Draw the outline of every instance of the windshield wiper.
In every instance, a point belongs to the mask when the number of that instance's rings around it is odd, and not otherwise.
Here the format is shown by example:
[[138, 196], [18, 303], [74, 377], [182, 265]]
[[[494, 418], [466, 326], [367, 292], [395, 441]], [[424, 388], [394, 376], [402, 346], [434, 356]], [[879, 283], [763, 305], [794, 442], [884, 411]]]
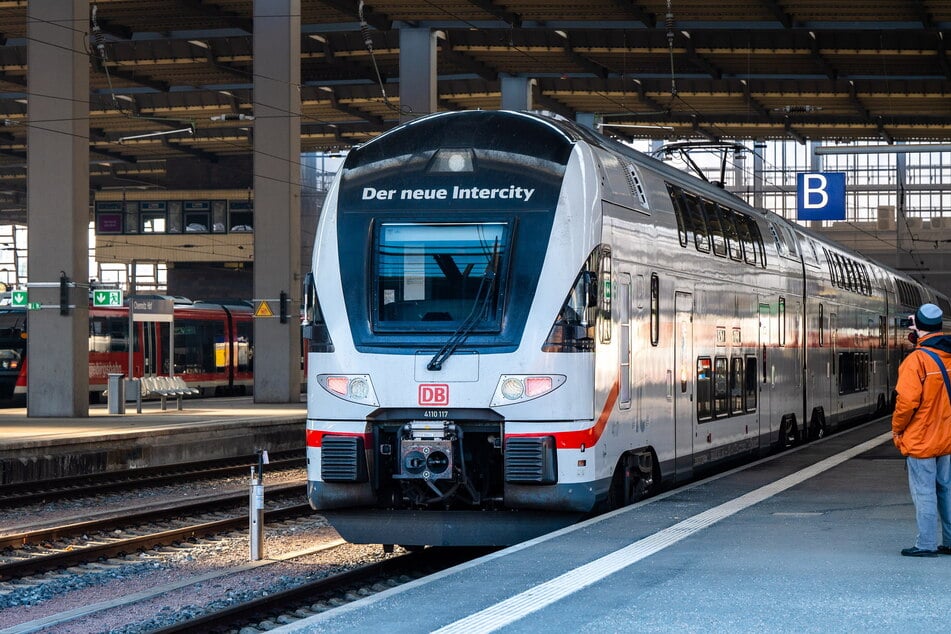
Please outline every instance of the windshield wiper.
[[496, 281], [498, 266], [499, 252], [498, 239], [495, 239], [491, 260], [480, 282], [470, 313], [437, 353], [432, 358], [426, 366], [428, 371], [441, 371], [443, 364], [458, 348], [475, 328], [487, 315]]

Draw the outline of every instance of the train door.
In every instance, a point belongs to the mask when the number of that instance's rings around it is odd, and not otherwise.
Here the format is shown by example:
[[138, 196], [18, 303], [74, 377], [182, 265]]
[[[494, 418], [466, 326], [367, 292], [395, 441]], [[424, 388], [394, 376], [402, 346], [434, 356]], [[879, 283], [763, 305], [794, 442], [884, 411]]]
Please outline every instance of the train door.
[[758, 406], [759, 426], [760, 434], [769, 429], [770, 438], [774, 436], [773, 431], [779, 427], [779, 421], [774, 421], [771, 412], [773, 390], [775, 386], [775, 361], [773, 352], [778, 352], [772, 348], [773, 344], [770, 325], [772, 324], [770, 303], [759, 303], [759, 318], [760, 379], [759, 402]]
[[695, 428], [694, 383], [692, 379], [694, 363], [693, 346], [693, 298], [691, 293], [677, 291], [675, 295], [674, 348], [674, 368], [675, 376], [671, 378], [673, 396], [675, 451], [675, 461], [677, 478], [686, 478], [692, 474]]
[[141, 322], [142, 343], [141, 344], [143, 363], [141, 370], [141, 376], [150, 376], [158, 374], [161, 372], [159, 351], [161, 346], [161, 338], [159, 333], [158, 322], [149, 321]]

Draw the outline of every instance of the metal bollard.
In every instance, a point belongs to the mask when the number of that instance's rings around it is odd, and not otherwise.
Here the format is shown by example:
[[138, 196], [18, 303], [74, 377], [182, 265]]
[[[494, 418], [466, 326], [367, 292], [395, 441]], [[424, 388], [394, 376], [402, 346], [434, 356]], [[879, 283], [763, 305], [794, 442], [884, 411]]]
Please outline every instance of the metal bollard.
[[264, 497], [263, 474], [263, 465], [268, 463], [267, 451], [258, 451], [258, 464], [251, 467], [250, 501], [249, 506], [249, 521], [250, 561], [257, 561], [263, 558]]

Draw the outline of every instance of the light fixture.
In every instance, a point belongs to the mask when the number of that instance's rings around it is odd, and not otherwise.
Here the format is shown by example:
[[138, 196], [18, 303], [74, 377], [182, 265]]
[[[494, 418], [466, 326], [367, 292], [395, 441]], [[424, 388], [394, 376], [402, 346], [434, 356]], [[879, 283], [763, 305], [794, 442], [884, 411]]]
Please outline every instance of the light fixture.
[[119, 138], [117, 142], [122, 143], [126, 141], [172, 135], [182, 133], [187, 133], [189, 136], [194, 134], [194, 126], [189, 126], [189, 127], [172, 130], [151, 132], [142, 134], [124, 136]]
[[207, 42], [200, 40], [194, 39], [187, 41], [188, 43], [201, 48], [208, 49], [211, 47]]
[[309, 34], [308, 36], [309, 38], [321, 43], [325, 44], [327, 43], [327, 39], [323, 36], [318, 34]]
[[215, 121], [223, 121], [254, 120], [254, 116], [242, 113], [224, 113], [226, 114], [215, 115], [210, 117], [210, 120]]

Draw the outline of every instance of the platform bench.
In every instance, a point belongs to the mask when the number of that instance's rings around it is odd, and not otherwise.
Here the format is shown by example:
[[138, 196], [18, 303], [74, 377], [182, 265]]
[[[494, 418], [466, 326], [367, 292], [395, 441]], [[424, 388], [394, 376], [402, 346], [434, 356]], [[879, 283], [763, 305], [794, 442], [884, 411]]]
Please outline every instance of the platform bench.
[[139, 387], [139, 398], [137, 398], [137, 411], [141, 414], [141, 398], [156, 397], [160, 398], [162, 411], [167, 411], [167, 399], [171, 397], [177, 400], [177, 410], [182, 411], [182, 397], [188, 395], [196, 395], [200, 392], [197, 388], [189, 387], [180, 377], [152, 376], [150, 377], [141, 377]]

